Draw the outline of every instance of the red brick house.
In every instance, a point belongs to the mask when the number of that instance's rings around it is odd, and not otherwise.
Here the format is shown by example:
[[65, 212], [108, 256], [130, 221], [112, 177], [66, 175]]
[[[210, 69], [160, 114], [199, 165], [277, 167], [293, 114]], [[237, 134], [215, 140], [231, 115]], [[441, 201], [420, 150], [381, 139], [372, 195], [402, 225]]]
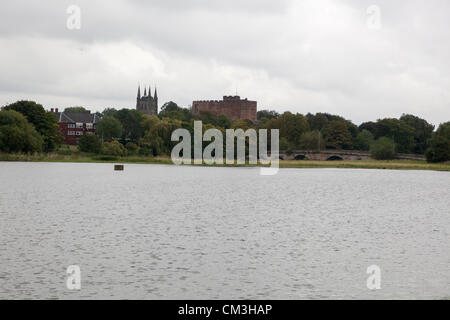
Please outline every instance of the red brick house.
[[64, 138], [64, 143], [72, 145], [77, 145], [80, 137], [86, 134], [96, 134], [96, 124], [100, 118], [95, 114], [93, 114], [89, 111], [77, 113], [63, 112], [58, 112], [58, 109], [51, 109], [51, 112], [53, 112], [57, 118], [57, 120], [61, 134]]

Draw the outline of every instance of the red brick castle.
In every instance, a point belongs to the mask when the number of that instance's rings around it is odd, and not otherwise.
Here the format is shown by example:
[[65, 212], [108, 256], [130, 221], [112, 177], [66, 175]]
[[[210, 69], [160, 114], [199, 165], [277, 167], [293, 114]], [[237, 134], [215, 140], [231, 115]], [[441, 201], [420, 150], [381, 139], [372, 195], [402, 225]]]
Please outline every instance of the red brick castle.
[[195, 115], [199, 115], [203, 111], [207, 111], [212, 113], [216, 115], [225, 115], [232, 121], [247, 119], [251, 120], [252, 122], [256, 122], [257, 118], [257, 101], [251, 101], [246, 99], [242, 99], [238, 96], [224, 96], [223, 100], [219, 101], [215, 100], [203, 101], [193, 101], [192, 108], [192, 113]]

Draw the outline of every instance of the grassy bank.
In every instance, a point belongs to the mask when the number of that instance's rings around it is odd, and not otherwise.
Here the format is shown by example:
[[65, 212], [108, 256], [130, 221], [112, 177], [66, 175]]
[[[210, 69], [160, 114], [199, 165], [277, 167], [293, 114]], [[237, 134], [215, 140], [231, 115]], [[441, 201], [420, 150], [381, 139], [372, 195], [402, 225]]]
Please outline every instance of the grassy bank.
[[140, 164], [138, 163], [147, 164], [172, 164], [171, 159], [166, 157], [148, 157], [136, 156], [120, 157], [95, 155], [80, 153], [75, 153], [66, 155], [54, 153], [50, 154], [35, 154], [31, 155], [25, 154], [0, 154], [0, 161], [12, 161], [35, 162], [64, 162], [87, 163], [133, 163]]
[[280, 161], [280, 167], [283, 168], [353, 168], [376, 169], [405, 170], [423, 170], [446, 171], [450, 171], [450, 163], [431, 164], [425, 161], [409, 160], [365, 160], [343, 161], [299, 161], [287, 160], [285, 161]]
[[[388, 161], [374, 160], [338, 161], [318, 161], [302, 160], [298, 161], [292, 160], [280, 160], [280, 168], [328, 168], [379, 169], [402, 170], [423, 170], [446, 171], [450, 171], [450, 163], [431, 164], [424, 161], [408, 160], [392, 160]], [[0, 161], [14, 161], [37, 162], [65, 162], [88, 163], [124, 163], [147, 164], [172, 164], [170, 157], [146, 157], [140, 156], [116, 157], [79, 153], [63, 154], [53, 153], [51, 154], [36, 154], [32, 155], [22, 154], [0, 154]]]

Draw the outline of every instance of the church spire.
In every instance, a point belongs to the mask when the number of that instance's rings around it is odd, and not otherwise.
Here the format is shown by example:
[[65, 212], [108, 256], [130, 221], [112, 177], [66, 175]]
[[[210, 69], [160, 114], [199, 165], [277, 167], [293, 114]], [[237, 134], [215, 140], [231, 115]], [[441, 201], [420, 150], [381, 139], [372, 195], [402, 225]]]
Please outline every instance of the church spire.
[[156, 86], [155, 84], [154, 98], [156, 101], [157, 99], [157, 91]]
[[139, 100], [141, 96], [140, 91], [140, 85], [138, 85], [137, 99], [138, 98]]
[[151, 93], [151, 87], [149, 84], [148, 92], [149, 94], [148, 95], [150, 99], [152, 98]]
[[146, 89], [146, 87], [144, 87], [144, 97], [147, 96]]

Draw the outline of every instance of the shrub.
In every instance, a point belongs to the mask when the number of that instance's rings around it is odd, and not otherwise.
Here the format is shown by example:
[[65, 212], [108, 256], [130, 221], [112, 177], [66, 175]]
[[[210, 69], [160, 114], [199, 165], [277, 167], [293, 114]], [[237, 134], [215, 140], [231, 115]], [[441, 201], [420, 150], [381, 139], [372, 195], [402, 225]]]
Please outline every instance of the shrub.
[[104, 155], [100, 155], [98, 156], [92, 157], [93, 160], [108, 161], [117, 161], [118, 159], [118, 157], [116, 156]]
[[139, 151], [139, 155], [144, 156], [150, 156], [152, 154], [152, 150], [151, 146], [147, 145], [148, 144], [144, 144], [140, 146]]
[[101, 142], [97, 135], [88, 134], [87, 135], [83, 135], [79, 140], [78, 145], [79, 150], [83, 152], [94, 153], [99, 153], [101, 150]]
[[117, 141], [112, 141], [114, 142], [108, 142], [104, 143], [101, 152], [104, 155], [121, 156], [125, 156], [128, 154], [127, 150], [122, 144]]
[[434, 138], [433, 137], [430, 148], [428, 148], [425, 154], [426, 156], [427, 162], [431, 162], [433, 163], [449, 161], [450, 159], [450, 140], [442, 136], [438, 136]]
[[128, 142], [125, 146], [128, 151], [128, 154], [136, 154], [139, 148], [138, 145], [132, 142]]
[[59, 151], [58, 149], [56, 153], [59, 155], [72, 155], [72, 151], [68, 149], [60, 149]]
[[370, 147], [374, 140], [373, 134], [369, 131], [364, 129], [363, 131], [358, 134], [355, 140], [355, 148], [358, 150], [363, 150], [365, 151], [370, 150]]
[[395, 156], [395, 146], [394, 142], [390, 139], [386, 137], [382, 137], [377, 140], [371, 144], [370, 150], [371, 154], [371, 157], [378, 160], [389, 160], [394, 158]]

